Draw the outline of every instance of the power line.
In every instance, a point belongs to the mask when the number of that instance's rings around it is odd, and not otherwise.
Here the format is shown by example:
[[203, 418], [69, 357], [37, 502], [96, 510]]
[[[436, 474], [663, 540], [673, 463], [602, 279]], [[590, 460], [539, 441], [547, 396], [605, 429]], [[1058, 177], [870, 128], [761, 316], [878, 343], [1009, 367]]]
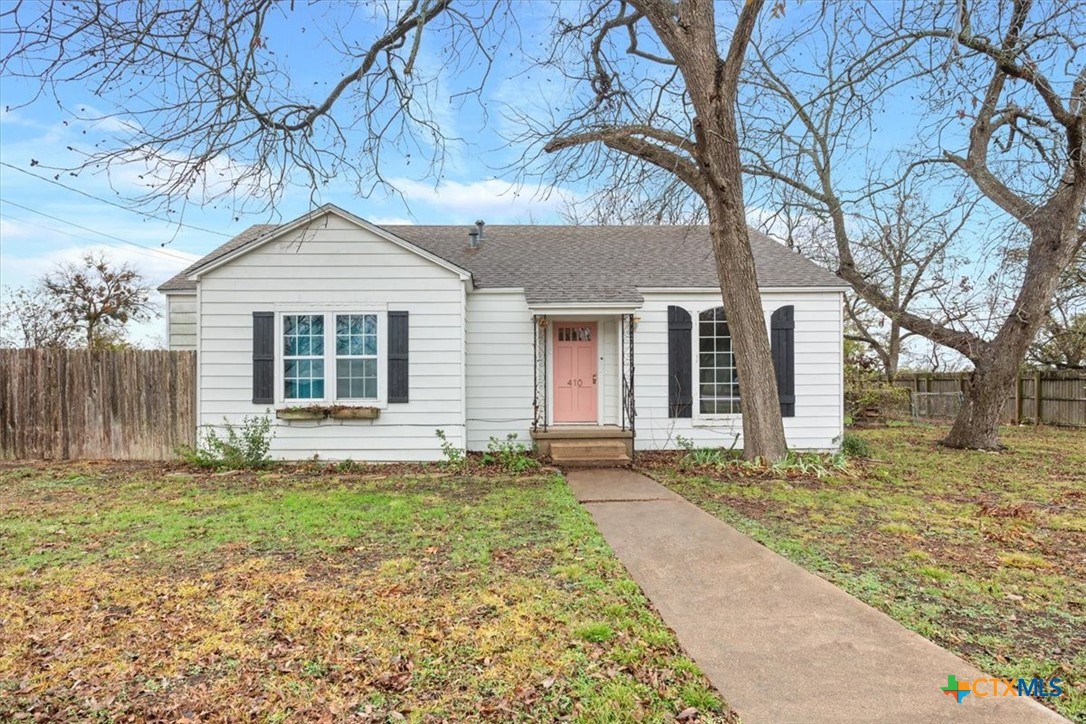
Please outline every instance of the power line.
[[79, 194], [90, 199], [103, 203], [155, 220], [227, 238], [231, 238], [230, 234], [189, 224], [173, 219], [164, 218], [147, 212], [134, 209], [119, 203], [92, 195], [82, 190], [62, 183], [57, 180], [37, 175], [6, 162], [0, 161], [0, 166], [6, 167], [28, 176], [51, 184]]
[[[103, 241], [92, 239], [72, 233], [68, 231], [34, 221], [9, 214], [5, 214], [3, 218], [6, 218], [24, 224], [43, 229], [67, 236], [78, 241], [101, 244], [113, 248], [118, 248], [118, 245]], [[150, 256], [162, 253], [159, 250], [147, 247], [137, 246], [133, 251]], [[178, 260], [191, 263], [192, 260], [187, 259], [177, 256]]]
[[148, 246], [84, 226], [79, 224], [23, 205], [8, 199], [0, 199], [1, 202], [58, 222], [129, 245], [150, 252], [191, 263], [191, 259], [180, 254]]

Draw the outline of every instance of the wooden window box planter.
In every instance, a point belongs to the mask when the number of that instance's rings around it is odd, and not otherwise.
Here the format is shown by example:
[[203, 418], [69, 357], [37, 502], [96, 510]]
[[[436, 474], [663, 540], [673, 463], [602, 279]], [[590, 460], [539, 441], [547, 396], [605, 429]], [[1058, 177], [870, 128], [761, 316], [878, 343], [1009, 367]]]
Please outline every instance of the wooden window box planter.
[[379, 417], [380, 409], [375, 407], [347, 406], [313, 406], [309, 407], [297, 407], [280, 409], [276, 411], [276, 418], [289, 421], [321, 420], [327, 418], [342, 420], [373, 420]]
[[289, 421], [294, 420], [317, 420], [324, 419], [328, 413], [328, 408], [320, 407], [306, 407], [302, 408], [287, 408], [276, 410], [276, 418]]
[[347, 420], [368, 419], [370, 420], [379, 418], [380, 409], [375, 407], [366, 407], [345, 406], [329, 408], [329, 416], [334, 419]]

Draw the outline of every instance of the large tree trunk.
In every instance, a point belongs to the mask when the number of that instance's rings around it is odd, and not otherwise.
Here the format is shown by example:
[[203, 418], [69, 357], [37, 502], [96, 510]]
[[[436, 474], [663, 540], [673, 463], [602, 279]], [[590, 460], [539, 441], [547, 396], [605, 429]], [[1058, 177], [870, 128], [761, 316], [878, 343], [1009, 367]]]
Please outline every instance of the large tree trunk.
[[972, 449], [1003, 449], [999, 436], [999, 426], [1006, 400], [1013, 396], [1016, 378], [1027, 351], [1043, 323], [1060, 277], [1082, 245], [1083, 232], [1077, 228], [1077, 219], [1082, 207], [1082, 193], [1074, 194], [1066, 207], [1059, 203], [1064, 198], [1041, 209], [1030, 224], [1033, 237], [1021, 289], [1013, 309], [995, 337], [970, 358], [974, 366], [962, 408], [943, 444], [950, 447]]
[[705, 196], [723, 302], [735, 351], [737, 371], [740, 382], [745, 458], [775, 461], [785, 457], [787, 450], [769, 338], [758, 285], [753, 253], [750, 245], [741, 178], [741, 165], [733, 100], [728, 94], [722, 93], [707, 99], [712, 111], [703, 118], [695, 119], [695, 131], [703, 151], [700, 161], [707, 182]]
[[785, 457], [787, 450], [766, 321], [762, 307], [747, 229], [735, 111], [740, 69], [755, 23], [766, 0], [746, 0], [740, 12], [725, 59], [719, 56], [714, 8], [712, 2], [689, 2], [678, 5], [663, 0], [634, 0], [633, 4], [653, 25], [684, 77], [690, 102], [696, 114], [693, 124], [695, 143], [688, 151], [696, 160], [698, 181], [691, 183], [706, 202], [723, 302], [733, 342], [740, 385], [745, 458], [775, 461]]
[[1013, 392], [1023, 354], [1010, 348], [993, 349], [991, 353], [974, 361], [975, 368], [968, 381], [963, 405], [943, 443], [949, 447], [969, 449], [994, 450], [1005, 449], [999, 438], [999, 427], [1007, 400]]
[[734, 348], [740, 387], [745, 458], [773, 461], [783, 458], [787, 451], [771, 352], [760, 296], [757, 286], [753, 255], [750, 248], [745, 217], [715, 199], [709, 206], [710, 228], [722, 297]]
[[[694, 134], [699, 147], [698, 163], [705, 181], [705, 200], [709, 213], [709, 229], [716, 258], [721, 297], [735, 349], [735, 371], [739, 374], [743, 411], [743, 458], [779, 461], [788, 452], [770, 345], [765, 313], [761, 307], [761, 298], [746, 219], [746, 205], [743, 199], [743, 171], [735, 119], [737, 77], [730, 85], [720, 80], [720, 60], [715, 51], [691, 63], [704, 63], [703, 73], [696, 74], [698, 80], [715, 79], [707, 85], [687, 79], [698, 115], [694, 120]], [[744, 48], [731, 47], [725, 67], [742, 63]], [[752, 23], [761, 3], [747, 3], [748, 22]]]

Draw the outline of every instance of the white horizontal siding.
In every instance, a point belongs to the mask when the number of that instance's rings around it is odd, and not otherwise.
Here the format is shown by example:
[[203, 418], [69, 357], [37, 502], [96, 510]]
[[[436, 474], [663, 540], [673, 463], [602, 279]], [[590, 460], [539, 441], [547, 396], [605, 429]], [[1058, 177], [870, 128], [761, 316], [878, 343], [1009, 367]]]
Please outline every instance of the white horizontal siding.
[[[796, 415], [785, 419], [785, 431], [790, 448], [802, 450], [826, 450], [835, 448], [843, 428], [842, 393], [842, 301], [840, 292], [796, 292], [762, 293], [767, 329], [771, 313], [782, 306], [795, 305], [795, 361]], [[721, 305], [719, 296], [711, 294], [646, 293], [635, 340], [636, 443], [638, 449], [677, 448], [676, 437], [681, 435], [702, 446], [731, 445], [736, 432], [740, 434], [737, 446], [742, 447], [742, 423], [739, 417], [723, 421], [706, 421], [695, 418], [668, 418], [668, 364], [667, 307], [672, 304], [681, 306], [691, 313], [696, 325], [698, 312]]]
[[[435, 429], [444, 429], [450, 441], [461, 448], [465, 443], [464, 394], [464, 284], [457, 274], [333, 215], [320, 228], [266, 244], [206, 274], [200, 280], [199, 420], [204, 427], [221, 427], [224, 419], [236, 424], [246, 415], [263, 414], [275, 405], [252, 405], [252, 312], [257, 311], [349, 311], [376, 307], [409, 311], [409, 403], [389, 404], [376, 420], [274, 421], [273, 457], [288, 459], [320, 458], [383, 461], [441, 459]], [[281, 385], [281, 362], [276, 360], [277, 388]]]
[[168, 348], [172, 351], [190, 351], [196, 349], [197, 333], [196, 294], [166, 294], [167, 308], [167, 334]]
[[534, 348], [533, 335], [533, 320], [522, 291], [471, 293], [467, 295], [467, 447], [472, 450], [485, 450], [490, 437], [504, 438], [514, 432], [520, 439], [530, 444], [530, 431], [533, 413]]

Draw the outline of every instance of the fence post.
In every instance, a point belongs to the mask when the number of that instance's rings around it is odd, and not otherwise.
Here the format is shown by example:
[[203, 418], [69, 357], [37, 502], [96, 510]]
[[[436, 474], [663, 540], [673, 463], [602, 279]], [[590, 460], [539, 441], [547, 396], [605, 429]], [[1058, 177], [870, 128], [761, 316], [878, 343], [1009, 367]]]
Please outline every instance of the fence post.
[[1014, 424], [1022, 425], [1023, 407], [1023, 386], [1024, 380], [1021, 372], [1020, 371], [1016, 377], [1015, 408], [1015, 413]]
[[1042, 373], [1039, 368], [1034, 375], [1035, 397], [1035, 425], [1042, 425], [1042, 405], [1043, 401], [1042, 386]]

